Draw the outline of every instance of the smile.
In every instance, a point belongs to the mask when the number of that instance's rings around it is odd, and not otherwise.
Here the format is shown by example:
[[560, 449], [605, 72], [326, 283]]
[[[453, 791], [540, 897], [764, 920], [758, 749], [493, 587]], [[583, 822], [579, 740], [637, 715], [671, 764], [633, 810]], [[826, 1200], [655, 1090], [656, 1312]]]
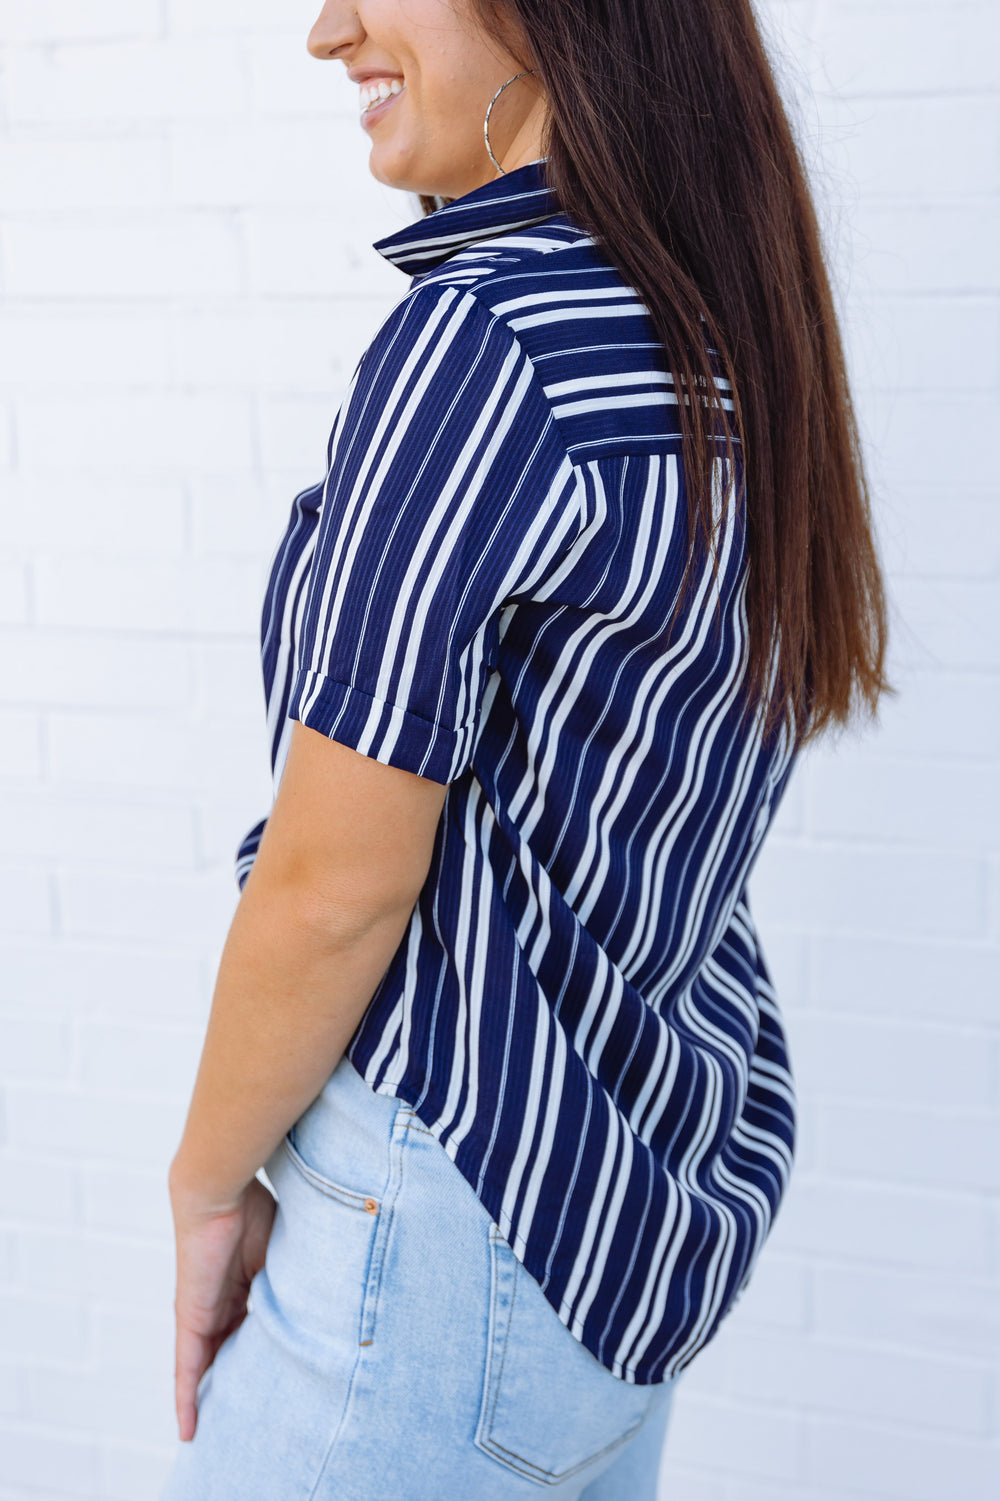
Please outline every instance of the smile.
[[361, 121], [366, 124], [382, 114], [384, 110], [388, 109], [405, 87], [399, 79], [382, 79], [378, 83], [362, 85], [360, 92], [361, 112]]

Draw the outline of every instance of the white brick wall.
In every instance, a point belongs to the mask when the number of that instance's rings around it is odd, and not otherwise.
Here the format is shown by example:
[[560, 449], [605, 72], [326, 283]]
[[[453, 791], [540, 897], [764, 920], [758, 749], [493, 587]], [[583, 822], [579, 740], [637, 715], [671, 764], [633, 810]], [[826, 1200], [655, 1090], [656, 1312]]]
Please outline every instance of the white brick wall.
[[[0, 642], [0, 947], [0, 1501], [153, 1501], [172, 1452], [172, 1241], [164, 1178], [190, 1091], [219, 952], [234, 903], [233, 850], [270, 800], [255, 640], [263, 573], [295, 490], [320, 476], [332, 417], [358, 355], [406, 281], [371, 250], [371, 241], [415, 217], [415, 201], [371, 179], [347, 81], [308, 59], [303, 44], [317, 5], [300, 0], [0, 0]], [[880, 725], [807, 754], [754, 874], [751, 896], [785, 1009], [802, 1100], [802, 1146], [792, 1189], [747, 1295], [679, 1390], [662, 1480], [669, 1501], [993, 1501], [1000, 1486], [1000, 529], [994, 455], [1000, 363], [1000, 9], [995, 0], [765, 0], [834, 256], [893, 602], [892, 674], [902, 691]]]

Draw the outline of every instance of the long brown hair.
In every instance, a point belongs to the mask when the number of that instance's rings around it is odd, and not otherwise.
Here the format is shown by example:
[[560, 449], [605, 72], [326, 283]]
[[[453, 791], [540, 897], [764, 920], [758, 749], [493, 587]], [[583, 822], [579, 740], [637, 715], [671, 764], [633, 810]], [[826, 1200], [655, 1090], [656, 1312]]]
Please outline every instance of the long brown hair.
[[[721, 374], [731, 382], [745, 480], [749, 649], [746, 703], [756, 703], [765, 736], [786, 723], [801, 746], [863, 707], [876, 718], [879, 696], [897, 693], [884, 676], [888, 606], [871, 524], [869, 491], [822, 242], [804, 167], [749, 0], [471, 0], [472, 11], [488, 33], [535, 75], [547, 98], [544, 178], [570, 219], [584, 229], [643, 301], [668, 357], [678, 397], [688, 504], [688, 583], [698, 538], [713, 540], [713, 432], [728, 431], [706, 341], [718, 352]], [[447, 201], [419, 194], [425, 214]], [[691, 390], [709, 393], [698, 402], [679, 398]]]

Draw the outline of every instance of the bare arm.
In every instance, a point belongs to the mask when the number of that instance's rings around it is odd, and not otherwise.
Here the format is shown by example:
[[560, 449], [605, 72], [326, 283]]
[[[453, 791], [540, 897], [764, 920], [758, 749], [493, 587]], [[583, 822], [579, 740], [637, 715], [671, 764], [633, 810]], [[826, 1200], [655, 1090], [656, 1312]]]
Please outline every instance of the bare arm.
[[222, 954], [203, 1050], [182, 1138], [170, 1168], [171, 1192], [225, 1209], [233, 1205], [288, 1129], [320, 1092], [342, 1055], [401, 940], [427, 874], [447, 786], [368, 758], [296, 722], [279, 788], [255, 862], [243, 890]]

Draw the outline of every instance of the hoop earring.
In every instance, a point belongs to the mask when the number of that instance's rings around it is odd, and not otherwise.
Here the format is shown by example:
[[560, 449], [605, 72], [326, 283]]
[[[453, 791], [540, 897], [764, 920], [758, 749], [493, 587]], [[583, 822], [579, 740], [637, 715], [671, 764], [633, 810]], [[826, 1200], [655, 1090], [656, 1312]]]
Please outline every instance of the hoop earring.
[[496, 100], [501, 92], [511, 83], [522, 77], [534, 72], [537, 70], [527, 70], [514, 76], [501, 85], [492, 98], [486, 112], [484, 123], [484, 136], [486, 148], [491, 160], [498, 171], [506, 175], [505, 171], [496, 159], [491, 148], [488, 133], [489, 118]]

